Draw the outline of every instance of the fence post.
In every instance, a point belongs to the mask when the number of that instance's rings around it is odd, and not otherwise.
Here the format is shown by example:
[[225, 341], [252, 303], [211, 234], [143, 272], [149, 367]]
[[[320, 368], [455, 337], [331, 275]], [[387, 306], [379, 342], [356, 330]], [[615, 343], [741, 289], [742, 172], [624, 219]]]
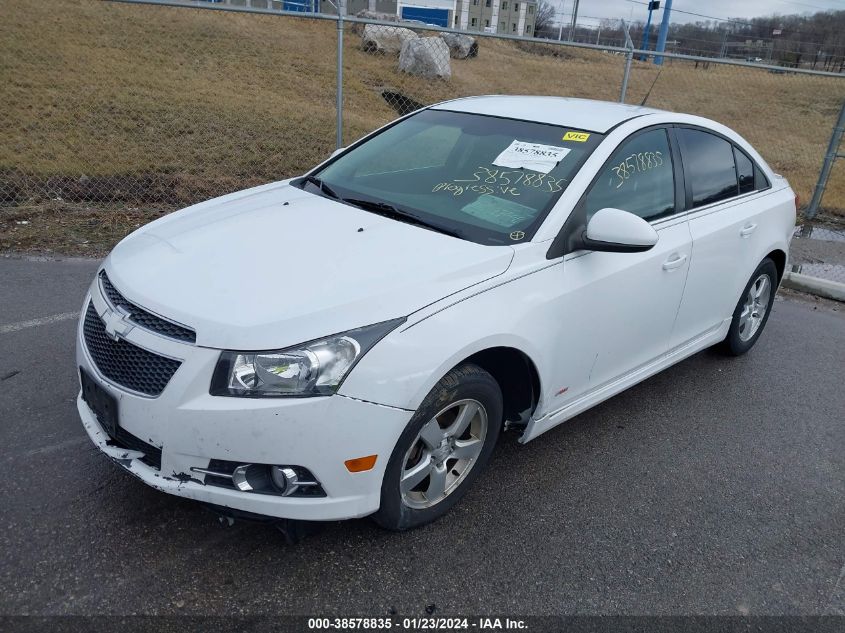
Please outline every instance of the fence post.
[[845, 131], [845, 101], [844, 101], [836, 124], [833, 130], [818, 181], [815, 188], [812, 199], [805, 214], [806, 219], [812, 219], [817, 213], [829, 178], [833, 163], [837, 157], [844, 157], [838, 154], [839, 149], [842, 138]]
[[337, 20], [337, 60], [336, 79], [337, 83], [336, 88], [336, 149], [343, 147], [343, 45], [344, 27], [343, 18], [346, 8], [346, 0], [340, 0], [337, 4], [338, 19]]
[[633, 56], [634, 46], [626, 22], [621, 20], [626, 39], [626, 46], [627, 50], [626, 55], [626, 62], [622, 82], [619, 103], [625, 103], [626, 94], [628, 85]]

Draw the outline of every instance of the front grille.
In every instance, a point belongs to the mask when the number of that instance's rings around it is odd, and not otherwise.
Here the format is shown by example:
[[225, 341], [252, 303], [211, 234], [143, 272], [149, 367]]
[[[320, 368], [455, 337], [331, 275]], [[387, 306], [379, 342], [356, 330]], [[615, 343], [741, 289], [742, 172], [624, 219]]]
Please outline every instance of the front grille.
[[107, 335], [104, 325], [92, 303], [88, 304], [83, 326], [83, 333], [86, 347], [94, 363], [102, 375], [117, 384], [130, 390], [151, 396], [159, 396], [181, 363], [140, 348], [122, 339], [114, 340]]
[[140, 461], [158, 470], [161, 470], [161, 462], [162, 450], [144, 441], [118, 426], [115, 436], [109, 436], [110, 440], [108, 443], [119, 448], [143, 452], [144, 456]]
[[112, 285], [105, 272], [101, 271], [99, 275], [102, 288], [109, 302], [116, 308], [121, 308], [127, 312], [129, 320], [140, 327], [147, 329], [167, 337], [186, 342], [195, 343], [196, 335], [194, 331], [190, 329], [161, 318], [149, 312], [129, 301]]

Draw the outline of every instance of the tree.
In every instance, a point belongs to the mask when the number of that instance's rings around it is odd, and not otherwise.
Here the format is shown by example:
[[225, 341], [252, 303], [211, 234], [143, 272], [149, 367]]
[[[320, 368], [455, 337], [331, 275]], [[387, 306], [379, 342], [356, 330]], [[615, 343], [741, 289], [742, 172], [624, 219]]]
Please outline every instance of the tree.
[[546, 38], [557, 37], [554, 22], [556, 12], [554, 6], [546, 0], [539, 0], [536, 11], [534, 37], [544, 37]]

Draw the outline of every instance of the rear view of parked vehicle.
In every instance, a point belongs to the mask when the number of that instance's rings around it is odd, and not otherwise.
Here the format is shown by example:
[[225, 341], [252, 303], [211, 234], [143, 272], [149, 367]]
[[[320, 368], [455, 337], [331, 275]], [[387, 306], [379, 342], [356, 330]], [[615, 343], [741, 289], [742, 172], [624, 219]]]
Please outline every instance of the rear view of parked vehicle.
[[372, 515], [381, 526], [399, 531], [434, 521], [457, 503], [484, 468], [502, 431], [513, 430], [523, 443], [698, 351], [717, 344], [731, 356], [749, 352], [763, 333], [785, 267], [796, 211], [792, 189], [741, 136], [722, 125], [699, 117], [619, 104], [548, 97], [477, 97], [446, 102], [403, 117], [334, 155], [304, 176], [224, 196], [159, 219], [122, 240], [104, 263], [86, 297], [78, 334], [79, 414], [92, 441], [123, 468], [162, 491], [211, 504], [223, 512], [287, 519], [328, 520]]

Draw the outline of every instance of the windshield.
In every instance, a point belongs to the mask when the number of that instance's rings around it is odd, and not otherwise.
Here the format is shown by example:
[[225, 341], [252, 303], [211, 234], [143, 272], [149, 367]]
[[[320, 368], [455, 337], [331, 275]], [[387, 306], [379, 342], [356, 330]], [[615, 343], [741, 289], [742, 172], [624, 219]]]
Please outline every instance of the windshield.
[[402, 219], [482, 244], [511, 244], [529, 240], [589, 154], [603, 138], [600, 134], [559, 126], [483, 115], [437, 110], [425, 110], [394, 125], [339, 157], [322, 169], [296, 184], [371, 211]]

